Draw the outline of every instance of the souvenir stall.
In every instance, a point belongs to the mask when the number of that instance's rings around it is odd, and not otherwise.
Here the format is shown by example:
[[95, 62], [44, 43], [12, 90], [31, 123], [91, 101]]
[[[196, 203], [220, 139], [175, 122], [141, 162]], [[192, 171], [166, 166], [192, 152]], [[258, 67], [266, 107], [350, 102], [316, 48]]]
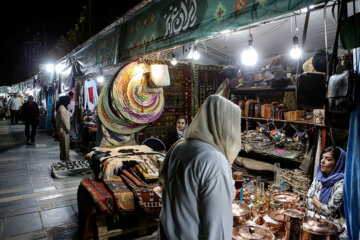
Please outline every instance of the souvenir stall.
[[[232, 166], [237, 198], [233, 201], [233, 239], [300, 239], [300, 231], [305, 236], [335, 237], [343, 231], [344, 222], [326, 218], [307, 209], [306, 196], [316, 175], [322, 151], [329, 145], [336, 145], [346, 149], [348, 131], [347, 118], [329, 114], [326, 99], [326, 74], [340, 73], [349, 68], [350, 53], [342, 49], [337, 39], [337, 28], [331, 12], [332, 4], [327, 5], [322, 1], [233, 1], [184, 0], [180, 1], [143, 1], [127, 15], [75, 50], [62, 60], [70, 59], [71, 72], [75, 73], [67, 84], [75, 94], [74, 120], [72, 124], [74, 136], [80, 136], [88, 148], [85, 157], [86, 167], [92, 171], [92, 178], [83, 178], [78, 191], [79, 223], [81, 237], [86, 238], [105, 238], [136, 231], [141, 235], [156, 227], [161, 205], [161, 189], [158, 185], [158, 172], [166, 150], [163, 143], [167, 141], [169, 133], [174, 129], [177, 116], [187, 116], [189, 123], [208, 95], [219, 93], [241, 108], [241, 150]], [[331, 60], [337, 55], [341, 61], [336, 65], [327, 63]], [[348, 10], [352, 12], [352, 4], [348, 4]], [[149, 145], [148, 139], [156, 141]], [[346, 121], [339, 124], [339, 118]]]

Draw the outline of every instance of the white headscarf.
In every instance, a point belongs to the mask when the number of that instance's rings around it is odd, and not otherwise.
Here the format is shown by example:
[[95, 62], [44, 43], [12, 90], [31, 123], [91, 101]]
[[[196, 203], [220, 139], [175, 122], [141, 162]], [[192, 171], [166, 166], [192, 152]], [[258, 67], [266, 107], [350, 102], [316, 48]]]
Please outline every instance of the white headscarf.
[[226, 157], [231, 165], [239, 153], [241, 146], [241, 111], [239, 107], [225, 98], [215, 94], [208, 97], [202, 105], [187, 130], [185, 135], [185, 139], [197, 139], [206, 142], [214, 147]]
[[[241, 146], [241, 111], [238, 106], [221, 96], [216, 94], [215, 94], [208, 97], [202, 105], [187, 130], [185, 134], [185, 140], [190, 139], [197, 139], [205, 142], [213, 146], [225, 156], [231, 165], [239, 153]], [[184, 139], [180, 139], [170, 147], [164, 160], [159, 169], [159, 182], [163, 185], [167, 178], [168, 166], [168, 162], [171, 154], [176, 145], [184, 140]]]

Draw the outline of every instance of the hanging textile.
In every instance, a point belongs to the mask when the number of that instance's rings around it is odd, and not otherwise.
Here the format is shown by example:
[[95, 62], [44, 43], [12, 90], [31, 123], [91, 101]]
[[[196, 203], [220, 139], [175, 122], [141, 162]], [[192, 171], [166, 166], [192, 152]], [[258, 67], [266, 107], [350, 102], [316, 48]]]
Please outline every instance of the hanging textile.
[[348, 140], [347, 153], [345, 165], [344, 182], [344, 200], [346, 220], [347, 226], [348, 236], [350, 240], [355, 240], [360, 239], [360, 175], [359, 176], [360, 168], [360, 152], [359, 148], [360, 136], [360, 101], [358, 101], [358, 105], [355, 111], [351, 112], [349, 134]]
[[52, 89], [49, 89], [47, 99], [47, 113], [46, 124], [45, 128], [47, 129], [51, 129], [52, 127], [52, 94], [53, 96], [52, 91]]
[[86, 80], [84, 84], [84, 95], [85, 93], [84, 100], [84, 109], [86, 109], [86, 106], [91, 112], [94, 109], [98, 102], [98, 95], [97, 91], [96, 82], [93, 80]]

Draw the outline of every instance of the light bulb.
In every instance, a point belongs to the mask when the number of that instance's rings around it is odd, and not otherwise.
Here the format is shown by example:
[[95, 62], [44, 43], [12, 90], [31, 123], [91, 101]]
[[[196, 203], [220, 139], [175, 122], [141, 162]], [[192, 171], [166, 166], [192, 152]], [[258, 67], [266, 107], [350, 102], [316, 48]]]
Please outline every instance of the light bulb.
[[293, 39], [293, 46], [291, 50], [290, 51], [290, 55], [292, 59], [299, 59], [301, 55], [301, 49], [300, 49], [298, 44], [298, 40], [297, 36], [294, 36]]
[[100, 83], [104, 82], [104, 77], [102, 76], [98, 76], [96, 79], [98, 83]]
[[47, 64], [46, 66], [46, 70], [49, 72], [53, 72], [55, 67], [54, 66], [53, 64]]
[[248, 66], [252, 66], [256, 64], [258, 56], [258, 55], [255, 49], [252, 45], [250, 45], [242, 52], [241, 57], [242, 63]]
[[195, 51], [191, 50], [188, 55], [188, 59], [193, 59], [193, 56], [194, 52]]
[[177, 61], [175, 55], [176, 54], [172, 54], [172, 58], [171, 63], [174, 67], [177, 63]]
[[299, 59], [301, 55], [301, 50], [298, 45], [294, 45], [292, 49], [290, 51], [290, 55], [292, 59]]
[[198, 60], [200, 57], [200, 55], [197, 49], [196, 48], [193, 54], [193, 58], [194, 60]]

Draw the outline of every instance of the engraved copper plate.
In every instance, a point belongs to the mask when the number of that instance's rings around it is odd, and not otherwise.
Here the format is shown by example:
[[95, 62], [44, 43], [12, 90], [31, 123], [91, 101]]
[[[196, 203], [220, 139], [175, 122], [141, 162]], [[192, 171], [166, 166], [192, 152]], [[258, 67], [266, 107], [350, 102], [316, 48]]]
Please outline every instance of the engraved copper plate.
[[284, 222], [284, 209], [282, 208], [277, 208], [279, 209], [274, 209], [269, 212], [268, 215], [270, 218], [276, 221], [280, 222]]
[[276, 202], [285, 204], [294, 203], [300, 200], [300, 197], [297, 195], [293, 193], [289, 192], [277, 192], [273, 194], [272, 197], [274, 200]]
[[329, 221], [321, 219], [308, 218], [308, 220], [303, 223], [303, 228], [304, 230], [316, 235], [325, 235], [330, 236], [336, 234], [338, 230], [336, 225], [333, 223]]
[[264, 228], [255, 226], [246, 225], [242, 225], [242, 226], [235, 227], [233, 230], [233, 239], [240, 240], [259, 240], [274, 240], [275, 238], [274, 234], [272, 233], [268, 230]]

